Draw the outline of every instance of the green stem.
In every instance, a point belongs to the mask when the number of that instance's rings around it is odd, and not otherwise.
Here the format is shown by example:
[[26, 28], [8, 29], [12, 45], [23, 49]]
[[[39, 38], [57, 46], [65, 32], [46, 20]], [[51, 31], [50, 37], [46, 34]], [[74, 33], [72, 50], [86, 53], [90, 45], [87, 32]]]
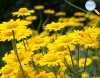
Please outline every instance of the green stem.
[[88, 48], [87, 47], [86, 54], [84, 66], [84, 72], [86, 69], [86, 64], [88, 52]]
[[12, 41], [13, 47], [15, 54], [17, 57], [20, 67], [20, 68], [22, 71], [24, 78], [25, 78], [24, 70], [23, 69], [19, 58], [17, 49], [16, 45], [16, 41], [14, 33], [14, 30], [12, 30], [13, 40]]
[[46, 25], [50, 18], [50, 15], [48, 14], [46, 20], [43, 22], [42, 27], [44, 31], [44, 26]]
[[[67, 0], [64, 0], [65, 2], [74, 7], [84, 12], [93, 14], [94, 15], [96, 14], [94, 14], [91, 12], [83, 9], [71, 3]], [[96, 16], [97, 16], [98, 15], [96, 15]]]
[[39, 32], [43, 21], [42, 16], [42, 15], [41, 11], [39, 11], [40, 22], [39, 22], [37, 30], [39, 34]]
[[69, 70], [71, 72], [75, 75], [79, 77], [80, 78], [80, 75], [79, 75], [71, 69], [66, 60], [64, 56], [64, 62], [63, 62], [65, 65]]
[[73, 59], [72, 58], [72, 54], [70, 50], [70, 47], [68, 45], [68, 50], [69, 50], [72, 63], [72, 64], [75, 70]]
[[57, 76], [55, 68], [53, 69], [55, 70], [51, 69], [54, 67], [50, 68], [52, 67], [49, 67], [50, 69], [54, 74], [56, 78], [57, 78]]
[[29, 48], [28, 42], [28, 38], [26, 36], [26, 43]]
[[64, 0], [65, 2], [74, 7], [82, 11], [87, 12], [89, 12], [85, 10], [71, 3], [67, 0]]
[[55, 39], [57, 39], [57, 31], [55, 31]]
[[25, 51], [27, 51], [26, 49], [26, 45], [23, 38], [22, 40], [24, 45]]
[[80, 52], [79, 48], [79, 44], [77, 45], [78, 53], [78, 69], [79, 67], [79, 57], [80, 59], [79, 55], [80, 57], [79, 50]]

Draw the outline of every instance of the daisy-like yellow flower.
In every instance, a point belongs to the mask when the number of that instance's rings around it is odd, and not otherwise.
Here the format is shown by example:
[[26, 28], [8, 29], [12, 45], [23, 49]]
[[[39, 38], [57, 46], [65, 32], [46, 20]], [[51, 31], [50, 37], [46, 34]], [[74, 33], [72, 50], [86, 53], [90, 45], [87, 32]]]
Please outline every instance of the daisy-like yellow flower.
[[[19, 67], [14, 70], [14, 76], [12, 78], [24, 78], [25, 75], [25, 78], [29, 77], [29, 78], [34, 78], [35, 75], [34, 68], [32, 66], [29, 66], [29, 65], [22, 65], [23, 68], [24, 76], [23, 76], [22, 70]], [[31, 75], [31, 74], [33, 74]], [[33, 75], [33, 76], [32, 76]]]
[[48, 9], [43, 11], [45, 12], [43, 13], [48, 14], [54, 14], [56, 12], [54, 10]]
[[79, 34], [80, 35], [80, 39], [76, 42], [79, 44], [82, 46], [82, 45], [87, 49], [89, 47], [94, 48], [98, 48], [99, 43], [96, 38], [98, 34], [98, 28], [89, 28]]
[[[81, 58], [79, 61], [79, 65], [80, 67], [84, 67], [85, 59], [86, 58]], [[87, 58], [86, 62], [86, 66], [88, 66], [92, 63], [92, 59], [88, 58]]]
[[[5, 30], [3, 31], [4, 30], [0, 31], [0, 41], [4, 41], [8, 40], [9, 41], [13, 39], [13, 35], [11, 30]], [[18, 30], [14, 30], [14, 34], [16, 38], [16, 34], [18, 33]]]
[[14, 75], [13, 71], [14, 71], [15, 66], [11, 65], [12, 64], [8, 64], [4, 66], [0, 69], [0, 74], [2, 74], [0, 77], [3, 78], [8, 78]]
[[57, 54], [51, 53], [46, 53], [48, 54], [44, 54], [44, 56], [40, 59], [39, 64], [41, 66], [47, 65], [50, 66], [58, 66], [58, 63], [59, 65], [62, 61], [63, 63], [63, 56]]
[[50, 42], [50, 38], [48, 37], [43, 37], [43, 38], [39, 36], [38, 36], [31, 38], [29, 41], [30, 44], [31, 42], [34, 46], [38, 47], [42, 47], [45, 46]]
[[[34, 53], [32, 52], [27, 51], [26, 53], [26, 51], [22, 49], [18, 49], [17, 53], [18, 52], [19, 59], [22, 65], [27, 64], [28, 64], [31, 59], [30, 59], [32, 54]], [[12, 64], [18, 66], [19, 66], [18, 59], [13, 50], [12, 50], [10, 54], [6, 53], [5, 56], [1, 59], [8, 64]], [[27, 56], [26, 57], [26, 55], [27, 55]]]
[[41, 53], [37, 54], [36, 53], [33, 57], [33, 59], [36, 65], [39, 64], [39, 60], [43, 57], [43, 54]]
[[37, 18], [37, 16], [27, 16], [26, 19], [28, 21], [36, 20]]
[[26, 26], [29, 25], [29, 22], [25, 20], [21, 20], [19, 19], [15, 20], [11, 19], [10, 21], [1, 23], [0, 26], [0, 30], [8, 30], [8, 29], [12, 31], [13, 30], [17, 28], [21, 28]]
[[50, 31], [54, 30], [55, 31], [61, 30], [61, 29], [65, 27], [65, 24], [60, 22], [53, 22], [51, 23], [46, 25], [44, 29]]
[[26, 28], [26, 26], [24, 29], [22, 28], [19, 29], [17, 34], [16, 35], [16, 39], [19, 40], [24, 39], [28, 37], [32, 34], [32, 30], [30, 28]]
[[78, 40], [73, 37], [75, 36], [70, 35], [66, 36], [68, 35], [64, 35], [60, 37], [59, 36], [57, 40], [55, 40], [55, 44], [59, 44], [59, 46], [64, 46], [66, 49], [69, 45], [69, 47], [71, 51], [75, 49], [74, 43], [75, 44], [76, 44], [76, 40]]
[[55, 16], [65, 16], [66, 14], [66, 12], [59, 12], [55, 13]]
[[44, 5], [38, 5], [34, 6], [34, 9], [39, 10], [44, 9]]
[[52, 43], [50, 45], [49, 43], [47, 47], [49, 51], [54, 53], [57, 54], [55, 53], [59, 54], [63, 55], [63, 56], [67, 54], [69, 54], [69, 52], [68, 47], [64, 47], [64, 45], [60, 46], [57, 45], [59, 44]]
[[11, 13], [13, 14], [13, 16], [17, 15], [17, 17], [22, 16], [32, 15], [30, 14], [36, 12], [33, 10], [29, 10], [25, 7], [22, 8], [21, 8], [17, 11], [19, 12], [15, 12]]

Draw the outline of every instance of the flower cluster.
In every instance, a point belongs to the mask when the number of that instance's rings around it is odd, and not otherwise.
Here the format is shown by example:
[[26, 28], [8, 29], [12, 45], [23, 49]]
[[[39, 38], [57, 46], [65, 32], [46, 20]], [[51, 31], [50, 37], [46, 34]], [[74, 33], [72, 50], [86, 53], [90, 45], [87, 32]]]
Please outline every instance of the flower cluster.
[[[67, 12], [59, 12], [55, 13], [55, 11], [50, 9], [44, 10], [44, 14], [54, 15], [59, 17], [58, 20], [56, 21], [52, 20], [51, 24], [46, 22], [48, 22], [50, 17], [48, 18], [43, 22], [41, 21], [42, 17], [41, 19], [40, 17], [40, 22], [38, 26], [43, 26], [43, 32], [39, 33], [39, 29], [36, 30], [34, 26], [33, 25], [34, 21], [39, 17], [31, 14], [38, 10], [43, 10], [45, 6], [41, 5], [38, 5], [33, 8], [37, 10], [28, 10], [28, 9], [24, 7], [19, 9], [18, 12], [14, 12], [12, 13], [14, 16], [17, 15], [18, 19], [14, 20], [14, 18], [7, 22], [2, 22], [0, 25], [0, 41], [4, 41], [9, 40], [7, 41], [12, 41], [13, 50], [11, 50], [5, 54], [2, 60], [5, 64], [0, 70], [0, 74], [1, 74], [0, 78], [88, 78], [100, 76], [100, 66], [99, 68], [100, 60], [100, 35], [100, 28], [98, 27], [99, 21], [100, 23], [100, 18], [94, 15], [90, 15], [87, 13], [80, 12], [76, 12], [73, 17], [67, 18], [66, 13]], [[89, 20], [89, 22], [85, 23], [83, 23], [87, 20]], [[21, 19], [19, 18], [20, 16], [25, 18]], [[32, 25], [32, 28], [28, 27], [28, 26]], [[58, 16], [62, 16], [64, 17], [60, 17]], [[42, 11], [38, 12], [41, 13], [41, 12]]]

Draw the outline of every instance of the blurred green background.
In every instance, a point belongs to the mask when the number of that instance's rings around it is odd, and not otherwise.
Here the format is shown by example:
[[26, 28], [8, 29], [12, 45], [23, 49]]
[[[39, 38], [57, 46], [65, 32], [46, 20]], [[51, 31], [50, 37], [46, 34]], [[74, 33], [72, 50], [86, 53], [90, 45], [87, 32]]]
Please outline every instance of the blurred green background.
[[[68, 4], [63, 0], [0, 0], [0, 23], [5, 22], [3, 21], [8, 21], [13, 18], [11, 13], [14, 12], [18, 11], [18, 9], [22, 7], [26, 7], [30, 10], [34, 8], [35, 5], [44, 5], [45, 7], [45, 9], [52, 9], [56, 11], [56, 12], [61, 11], [65, 11], [68, 17], [73, 16], [74, 13], [78, 11], [80, 11], [80, 10], [75, 8]], [[0, 42], [0, 68], [5, 64], [2, 62], [2, 58], [6, 52], [10, 51], [12, 49], [11, 42], [5, 41], [7, 42]], [[85, 9], [85, 4], [87, 0], [67, 0], [70, 2], [76, 5], [77, 6], [81, 7], [81, 8]], [[100, 5], [99, 7], [100, 3], [100, 0], [95, 0], [97, 7], [96, 7], [100, 12]]]

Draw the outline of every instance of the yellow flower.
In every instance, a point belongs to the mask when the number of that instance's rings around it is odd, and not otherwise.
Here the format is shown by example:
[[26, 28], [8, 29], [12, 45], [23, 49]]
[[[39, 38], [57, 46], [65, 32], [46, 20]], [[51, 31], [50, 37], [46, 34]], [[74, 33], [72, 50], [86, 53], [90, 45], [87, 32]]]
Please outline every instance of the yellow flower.
[[98, 56], [92, 56], [92, 60], [99, 61], [100, 59]]
[[58, 64], [59, 64], [63, 61], [63, 57], [60, 55], [52, 53], [46, 53], [48, 54], [44, 54], [44, 56], [40, 59], [39, 64], [41, 66], [47, 65], [50, 66], [58, 66]]
[[[32, 52], [27, 51], [26, 53], [26, 51], [22, 49], [18, 49], [17, 53], [18, 52], [19, 59], [22, 65], [27, 64], [28, 64], [31, 59], [30, 58], [33, 53], [34, 52]], [[10, 54], [8, 54], [6, 53], [4, 57], [1, 59], [8, 64], [12, 64], [18, 66], [19, 65], [17, 56], [15, 54], [13, 50], [12, 50]], [[27, 55], [27, 56], [26, 57], [26, 55]]]
[[54, 15], [57, 16], [65, 16], [67, 14], [64, 12], [58, 12]]
[[34, 6], [34, 10], [35, 9], [39, 10], [44, 9], [44, 6], [42, 5], [36, 5], [38, 6]]
[[20, 16], [24, 16], [31, 15], [29, 14], [36, 12], [33, 10], [29, 10], [25, 7], [21, 8], [17, 11], [19, 12], [15, 12], [11, 13], [15, 16], [16, 14], [18, 18]]
[[7, 76], [7, 78], [13, 75], [14, 75], [13, 70], [14, 70], [14, 66], [10, 64], [8, 64], [6, 65], [0, 69], [0, 74], [2, 74], [0, 77], [2, 78], [6, 78]]
[[50, 45], [49, 43], [47, 47], [49, 51], [54, 53], [57, 54], [55, 53], [60, 54], [64, 55], [69, 54], [69, 51], [67, 47], [64, 47], [64, 45], [58, 46], [58, 44], [51, 43]]
[[58, 21], [63, 22], [67, 22], [69, 19], [70, 18], [60, 17], [58, 20]]
[[75, 45], [76, 43], [76, 39], [74, 38], [75, 37], [70, 35], [66, 36], [68, 35], [64, 35], [59, 37], [57, 38], [59, 39], [55, 40], [55, 44], [59, 44], [59, 46], [64, 46], [66, 49], [69, 45], [69, 47], [71, 51], [75, 49], [74, 43]]
[[[4, 30], [0, 31], [0, 41], [4, 41], [8, 40], [9, 41], [13, 39], [12, 31], [10, 30], [5, 30], [3, 31]], [[14, 32], [15, 38], [16, 36], [16, 35], [18, 31], [19, 30], [15, 30]]]
[[[80, 67], [84, 67], [85, 59], [86, 58], [81, 58], [79, 61], [79, 65]], [[86, 62], [86, 66], [88, 66], [92, 63], [92, 59], [88, 58], [87, 58]]]
[[17, 34], [16, 35], [16, 39], [19, 40], [24, 39], [28, 37], [32, 34], [32, 30], [30, 28], [26, 28], [26, 26], [24, 29], [22, 28], [19, 29]]
[[88, 73], [86, 72], [82, 72], [81, 77], [82, 78], [90, 78]]
[[59, 22], [55, 23], [57, 22], [53, 22], [49, 24], [48, 23], [45, 27], [45, 30], [53, 31], [52, 30], [56, 31], [60, 30], [65, 27], [64, 23]]
[[83, 12], [76, 12], [75, 11], [74, 16], [85, 16], [85, 13]]
[[43, 13], [48, 14], [54, 14], [56, 12], [54, 10], [48, 9], [43, 11], [45, 12]]
[[33, 59], [36, 65], [39, 64], [39, 60], [43, 57], [43, 54], [41, 53], [39, 54], [35, 54], [33, 57]]
[[37, 16], [27, 16], [26, 19], [28, 21], [36, 20], [37, 18]]
[[82, 45], [87, 49], [89, 47], [94, 48], [98, 48], [99, 43], [96, 38], [98, 34], [98, 28], [89, 28], [79, 34], [80, 37], [78, 41], [76, 42], [79, 44], [82, 46]]
[[31, 43], [37, 47], [41, 47], [45, 46], [50, 42], [50, 38], [48, 37], [43, 37], [43, 38], [39, 36], [38, 36], [31, 38], [29, 42], [30, 43]]
[[25, 20], [21, 20], [19, 19], [15, 20], [11, 19], [10, 21], [1, 23], [0, 26], [0, 30], [5, 30], [3, 31], [7, 30], [11, 30], [11, 31], [17, 28], [21, 28], [26, 26], [29, 25], [29, 22]]
[[[34, 78], [35, 74], [34, 69], [32, 66], [26, 65], [22, 65], [23, 69], [24, 75], [23, 75], [22, 71], [19, 67], [14, 70], [14, 76], [11, 78], [24, 78], [25, 75], [25, 78], [29, 77], [30, 78]], [[31, 75], [32, 73], [33, 75], [34, 76]]]

